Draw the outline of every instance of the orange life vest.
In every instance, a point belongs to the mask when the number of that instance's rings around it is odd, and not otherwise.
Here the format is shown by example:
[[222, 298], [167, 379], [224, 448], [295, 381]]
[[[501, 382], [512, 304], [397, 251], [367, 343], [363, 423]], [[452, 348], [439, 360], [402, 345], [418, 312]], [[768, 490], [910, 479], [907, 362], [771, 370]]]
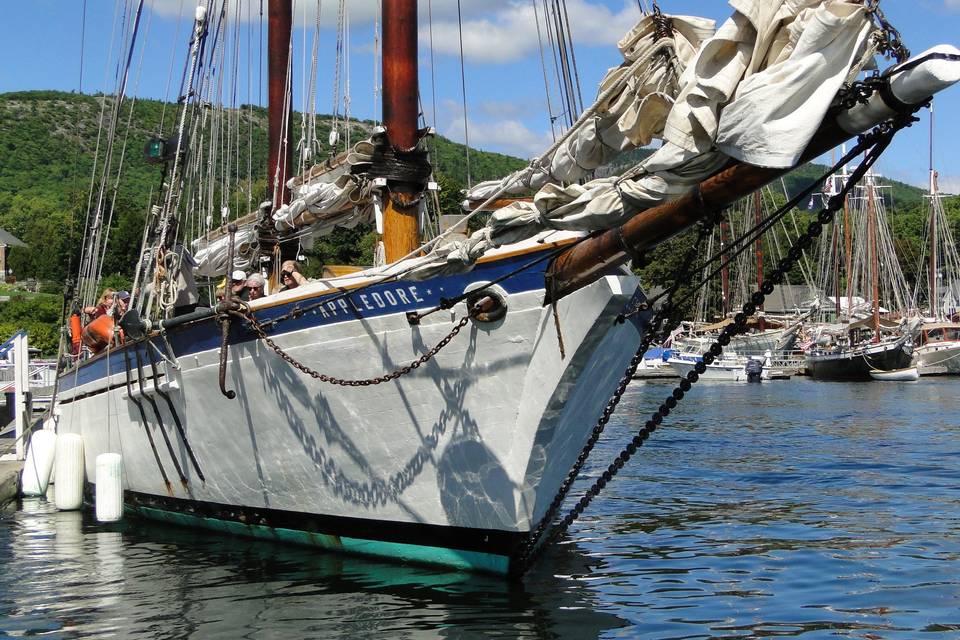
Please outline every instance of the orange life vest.
[[81, 336], [82, 332], [82, 324], [80, 314], [75, 313], [70, 316], [69, 322], [72, 352], [75, 355], [79, 354], [81, 346], [82, 340]]
[[114, 326], [114, 321], [112, 316], [108, 314], [104, 314], [90, 322], [82, 331], [82, 342], [95, 353], [98, 352], [108, 345], [113, 336]]

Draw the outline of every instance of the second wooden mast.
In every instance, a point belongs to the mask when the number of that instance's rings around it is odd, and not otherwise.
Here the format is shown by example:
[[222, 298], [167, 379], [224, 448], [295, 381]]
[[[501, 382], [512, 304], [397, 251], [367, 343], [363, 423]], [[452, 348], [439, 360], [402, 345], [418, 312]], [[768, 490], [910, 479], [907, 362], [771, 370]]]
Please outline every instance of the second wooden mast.
[[[383, 21], [383, 55], [382, 59], [383, 85], [382, 101], [384, 122], [388, 144], [399, 157], [418, 146], [420, 136], [418, 129], [419, 103], [417, 57], [417, 0], [383, 0], [382, 9]], [[383, 239], [386, 262], [391, 263], [416, 250], [420, 246], [419, 203], [423, 186], [416, 181], [408, 181], [401, 178], [388, 178], [386, 202], [383, 221]]]

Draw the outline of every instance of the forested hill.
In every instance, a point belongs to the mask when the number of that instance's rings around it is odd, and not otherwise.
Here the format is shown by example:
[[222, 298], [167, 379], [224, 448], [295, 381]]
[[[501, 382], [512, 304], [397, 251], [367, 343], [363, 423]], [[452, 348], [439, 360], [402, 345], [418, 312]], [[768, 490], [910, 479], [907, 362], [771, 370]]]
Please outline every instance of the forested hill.
[[[36, 91], [0, 94], [0, 225], [28, 244], [29, 248], [12, 250], [8, 264], [19, 278], [33, 277], [59, 283], [76, 270], [90, 191], [94, 155], [104, 136], [100, 130], [101, 110], [113, 106], [110, 98], [59, 92]], [[147, 139], [160, 133], [169, 138], [177, 112], [175, 105], [149, 100], [126, 101], [121, 110], [121, 121], [130, 121], [129, 133], [116, 143], [125, 145], [123, 179], [117, 186], [116, 206], [103, 273], [129, 275], [135, 262], [141, 239], [142, 221], [152, 192], [159, 186], [161, 168], [145, 162], [142, 150]], [[240, 138], [252, 140], [254, 152], [237, 163], [238, 178], [253, 177], [247, 185], [255, 203], [266, 198], [266, 168], [266, 111], [259, 107], [243, 106], [233, 115]], [[922, 190], [892, 181], [895, 236], [901, 245], [904, 259], [916, 253], [922, 233]], [[455, 207], [460, 198], [457, 192], [466, 182], [465, 147], [438, 136], [431, 144], [434, 165], [441, 178], [445, 207]], [[471, 178], [476, 181], [499, 177], [526, 164], [525, 160], [495, 153], [470, 151]], [[320, 261], [364, 260], [356, 248], [365, 242], [363, 230], [334, 235], [316, 244]], [[791, 196], [822, 173], [826, 168], [807, 164], [784, 179]], [[358, 141], [369, 133], [373, 122], [353, 122], [351, 138]], [[317, 139], [327, 141], [329, 118], [319, 117]], [[621, 166], [633, 164], [650, 150], [639, 150], [620, 159]], [[955, 198], [947, 204], [952, 214], [958, 206]], [[293, 122], [300, 123], [300, 114], [294, 114]]]
[[[81, 244], [95, 154], [104, 137], [100, 130], [101, 110], [113, 107], [111, 98], [50, 91], [0, 93], [0, 226], [27, 243], [29, 248], [12, 250], [8, 264], [19, 278], [31, 277], [61, 282], [68, 276], [68, 263], [75, 269]], [[103, 273], [130, 274], [140, 243], [143, 219], [152, 191], [159, 187], [160, 167], [146, 163], [142, 150], [148, 139], [160, 133], [169, 138], [177, 113], [176, 106], [153, 100], [138, 100], [121, 108], [121, 121], [130, 120], [129, 134], [118, 137], [117, 145], [125, 144], [123, 179], [117, 186], [116, 207]], [[266, 156], [266, 112], [264, 108], [244, 106], [237, 113], [239, 135], [253, 140], [251, 158], [243, 158], [240, 179], [248, 174], [254, 177], [252, 187], [256, 203], [266, 198]], [[438, 136], [430, 144], [435, 169], [445, 178], [441, 181], [449, 191], [457, 191], [467, 180], [465, 147]], [[476, 181], [499, 177], [527, 163], [523, 160], [501, 154], [470, 150], [471, 178]], [[369, 135], [373, 122], [352, 122], [351, 139], [357, 141]], [[327, 141], [330, 125], [328, 117], [318, 117], [318, 140]], [[294, 114], [293, 122], [300, 123], [300, 114]]]

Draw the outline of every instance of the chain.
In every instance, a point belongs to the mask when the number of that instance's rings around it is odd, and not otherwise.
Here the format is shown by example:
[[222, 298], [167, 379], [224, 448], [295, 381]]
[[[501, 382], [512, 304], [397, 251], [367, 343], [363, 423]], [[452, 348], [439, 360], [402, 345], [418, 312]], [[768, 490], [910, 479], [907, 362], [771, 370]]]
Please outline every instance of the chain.
[[905, 47], [900, 33], [886, 18], [879, 6], [881, 0], [864, 0], [864, 5], [868, 13], [872, 15], [874, 21], [877, 25], [878, 31], [873, 38], [878, 52], [888, 57], [894, 58], [899, 64], [910, 58], [910, 51]]
[[[672, 286], [666, 293], [666, 300], [658, 309], [643, 332], [641, 342], [622, 377], [617, 387], [592, 430], [588, 439], [543, 517], [526, 538], [521, 548], [519, 555], [521, 566], [528, 565], [533, 559], [539, 540], [560, 509], [562, 503], [617, 407], [646, 352], [661, 335], [672, 311], [672, 300], [679, 287], [693, 272], [695, 263], [694, 259], [699, 252], [703, 242], [711, 232], [713, 227], [719, 220], [719, 216], [713, 215], [701, 222], [697, 240], [690, 248], [682, 261], [686, 268], [679, 273]], [[620, 324], [628, 318], [647, 311], [651, 306], [649, 302], [641, 302], [619, 316], [617, 320]]]
[[464, 316], [445, 337], [426, 353], [416, 360], [394, 371], [375, 378], [365, 379], [344, 379], [331, 376], [316, 371], [296, 360], [276, 344], [266, 333], [263, 327], [250, 311], [234, 313], [247, 322], [257, 336], [281, 358], [289, 364], [303, 373], [323, 382], [336, 385], [350, 387], [358, 387], [375, 385], [388, 382], [410, 373], [430, 360], [453, 340], [471, 319], [469, 315]]
[[879, 126], [861, 138], [861, 143], [872, 143], [872, 147], [839, 193], [831, 197], [826, 208], [819, 212], [817, 219], [809, 224], [806, 230], [789, 249], [787, 255], [766, 278], [761, 288], [752, 294], [750, 302], [745, 303], [730, 324], [726, 326], [695, 367], [684, 377], [614, 460], [585, 493], [567, 515], [551, 529], [541, 545], [540, 540], [569, 490], [572, 480], [582, 467], [586, 458], [619, 402], [644, 353], [652, 342], [653, 330], [658, 322], [670, 314], [664, 310], [673, 304], [672, 296], [662, 305], [641, 342], [640, 347], [594, 429], [588, 442], [544, 517], [526, 539], [517, 554], [513, 571], [518, 574], [524, 573], [543, 550], [550, 546], [583, 512], [590, 503], [616, 475], [678, 405], [706, 370], [707, 365], [712, 364], [730, 342], [731, 338], [746, 331], [748, 319], [774, 290], [775, 285], [782, 283], [789, 271], [822, 232], [824, 225], [832, 222], [836, 212], [842, 208], [846, 197], [889, 144], [896, 132], [917, 120], [909, 114], [905, 114]]

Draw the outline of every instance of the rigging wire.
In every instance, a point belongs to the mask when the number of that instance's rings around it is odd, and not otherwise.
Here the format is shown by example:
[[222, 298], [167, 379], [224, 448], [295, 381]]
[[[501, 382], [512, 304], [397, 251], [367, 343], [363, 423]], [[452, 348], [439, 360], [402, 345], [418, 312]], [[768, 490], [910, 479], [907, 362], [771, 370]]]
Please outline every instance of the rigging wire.
[[556, 142], [555, 117], [553, 111], [546, 61], [544, 53], [543, 39], [541, 29], [539, 14], [537, 7], [537, 0], [531, 0], [534, 13], [534, 19], [537, 31], [537, 36], [541, 67], [543, 74], [544, 85], [548, 116], [552, 138], [554, 143]]
[[468, 114], [468, 110], [466, 89], [464, 60], [463, 37], [463, 29], [461, 9], [461, 1], [457, 0], [458, 31], [460, 58], [460, 75], [463, 104], [464, 126], [464, 140], [466, 167], [467, 189], [472, 188], [472, 180], [470, 162], [470, 156]]
[[563, 12], [563, 21], [562, 23], [565, 28], [565, 41], [569, 49], [570, 64], [571, 64], [573, 76], [573, 88], [576, 92], [576, 115], [583, 111], [584, 106], [578, 69], [573, 41], [572, 32], [567, 7], [566, 0], [562, 0], [561, 5]]

